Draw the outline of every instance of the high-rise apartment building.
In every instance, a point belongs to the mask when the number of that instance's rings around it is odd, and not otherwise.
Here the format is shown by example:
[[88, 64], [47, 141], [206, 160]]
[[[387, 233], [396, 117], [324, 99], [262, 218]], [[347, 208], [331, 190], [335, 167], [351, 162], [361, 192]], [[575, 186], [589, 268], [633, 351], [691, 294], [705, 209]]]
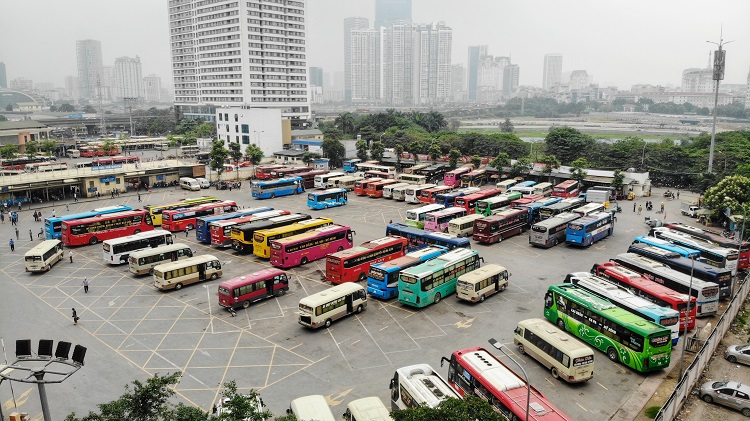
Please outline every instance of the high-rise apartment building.
[[379, 101], [381, 88], [380, 83], [380, 58], [378, 54], [379, 50], [379, 32], [373, 29], [362, 28], [349, 30], [349, 52], [347, 81], [349, 85], [349, 103], [353, 104], [360, 103], [370, 103]]
[[543, 82], [543, 89], [548, 90], [560, 85], [562, 81], [562, 66], [563, 56], [560, 54], [546, 54], [544, 57]]
[[580, 90], [585, 88], [589, 86], [593, 81], [591, 77], [588, 74], [586, 70], [574, 70], [571, 74], [569, 84], [571, 90]]
[[14, 90], [23, 91], [29, 91], [33, 90], [33, 81], [24, 77], [18, 77], [10, 81], [10, 88]]
[[187, 116], [215, 120], [213, 108], [221, 106], [241, 106], [249, 108], [280, 108], [283, 118], [292, 119], [292, 127], [303, 127], [311, 117], [308, 95], [308, 72], [306, 60], [306, 35], [305, 0], [275, 2], [264, 0], [246, 0], [239, 2], [220, 2], [200, 0], [169, 0], [170, 43], [175, 94], [175, 105]]
[[412, 20], [412, 0], [376, 0], [375, 7], [375, 15], [374, 28], [377, 30], [395, 23], [399, 23], [403, 24]]
[[76, 51], [80, 96], [84, 98], [91, 99], [99, 98], [99, 88], [102, 82], [102, 78], [103, 74], [101, 42], [97, 40], [78, 40], [76, 46]]
[[151, 74], [144, 77], [143, 80], [144, 97], [146, 101], [153, 102], [158, 102], [162, 101], [161, 95], [162, 93], [161, 77], [155, 74]]
[[6, 67], [4, 62], [0, 62], [0, 88], [7, 88], [8, 86], [7, 80]]
[[143, 98], [143, 80], [141, 63], [140, 59], [137, 55], [135, 58], [125, 57], [116, 58], [115, 63], [115, 82], [116, 80], [115, 98]]
[[78, 80], [77, 76], [67, 76], [64, 78], [65, 88], [65, 92], [68, 97], [72, 98], [76, 98], [80, 97], [80, 92]]
[[115, 69], [115, 65], [103, 65], [102, 70], [101, 85], [102, 99], [110, 101], [115, 99], [115, 94], [117, 82], [116, 78]]
[[323, 87], [323, 69], [320, 67], [309, 67], [310, 81], [310, 86], [316, 86]]
[[682, 74], [682, 78], [681, 91], [695, 93], [710, 93], [715, 91], [715, 82], [713, 79], [713, 70], [711, 66], [703, 69], [695, 68], [685, 69]]
[[[354, 72], [352, 60], [352, 31], [368, 30], [369, 26], [369, 22], [367, 18], [359, 17], [350, 17], [344, 19], [344, 64], [345, 82], [344, 91], [345, 101], [350, 104], [352, 103], [352, 80], [354, 76], [353, 73]], [[361, 33], [356, 36], [361, 39]], [[373, 66], [377, 66], [377, 63], [372, 63]], [[362, 47], [359, 45], [360, 52]]]
[[518, 90], [520, 73], [520, 69], [518, 65], [514, 64], [510, 64], [504, 67], [503, 84], [503, 94], [506, 98], [510, 98], [514, 97]]
[[480, 62], [481, 58], [487, 55], [487, 45], [479, 45], [477, 46], [469, 46], [468, 49], [467, 75], [467, 79], [468, 101], [476, 101], [480, 74]]

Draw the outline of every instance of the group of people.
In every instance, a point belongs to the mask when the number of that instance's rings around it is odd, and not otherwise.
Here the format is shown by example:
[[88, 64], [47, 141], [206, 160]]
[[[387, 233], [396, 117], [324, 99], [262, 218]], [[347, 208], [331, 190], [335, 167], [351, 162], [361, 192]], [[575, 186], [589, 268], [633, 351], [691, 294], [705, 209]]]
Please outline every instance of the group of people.
[[[18, 213], [16, 212], [10, 212], [9, 214], [9, 218], [11, 222], [12, 225], [17, 225], [18, 221]], [[0, 210], [0, 223], [5, 223], [6, 213], [9, 213], [5, 210]]]
[[120, 195], [119, 189], [116, 188], [111, 191], [111, 198], [119, 197]]
[[37, 222], [41, 222], [41, 219], [42, 215], [41, 211], [34, 211], [34, 213], [32, 215], [36, 223]]

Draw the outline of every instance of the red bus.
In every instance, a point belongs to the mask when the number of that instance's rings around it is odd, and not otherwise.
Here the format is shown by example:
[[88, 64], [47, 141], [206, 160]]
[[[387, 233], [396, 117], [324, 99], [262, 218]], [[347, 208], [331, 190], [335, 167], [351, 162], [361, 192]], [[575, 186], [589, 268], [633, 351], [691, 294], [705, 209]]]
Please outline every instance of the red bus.
[[369, 270], [371, 264], [388, 261], [403, 256], [407, 247], [408, 239], [396, 236], [388, 236], [366, 242], [356, 247], [329, 255], [326, 260], [326, 279], [335, 284], [340, 284], [346, 282], [364, 281], [367, 277]]
[[467, 214], [474, 214], [475, 210], [476, 202], [481, 200], [501, 194], [502, 190], [497, 188], [489, 188], [464, 196], [456, 198], [454, 202], [454, 206], [458, 207], [462, 207], [467, 210]]
[[330, 172], [327, 170], [312, 170], [314, 171], [305, 172], [297, 174], [294, 176], [302, 178], [303, 187], [306, 189], [311, 189], [315, 188], [314, 185], [314, 180], [317, 175], [324, 175]]
[[150, 231], [154, 229], [149, 212], [142, 209], [129, 211], [104, 214], [94, 217], [75, 220], [62, 221], [61, 227], [62, 241], [66, 246], [76, 246], [88, 244], [93, 244], [110, 239], [136, 234], [141, 232]]
[[363, 196], [367, 194], [367, 188], [369, 184], [385, 180], [382, 178], [366, 178], [366, 179], [355, 182], [354, 191], [357, 195]]
[[30, 164], [44, 162], [55, 161], [54, 157], [40, 156], [36, 156], [34, 157], [20, 157], [9, 159], [3, 159], [0, 161], [0, 165], [3, 169], [12, 170], [24, 170], [27, 164]]
[[526, 230], [529, 226], [528, 215], [528, 209], [508, 209], [474, 221], [473, 234], [472, 239], [482, 243], [491, 244], [499, 242], [506, 238], [519, 234]]
[[248, 308], [252, 302], [275, 296], [282, 296], [289, 290], [288, 277], [284, 271], [274, 268], [270, 268], [221, 282], [218, 288], [219, 305], [228, 309], [243, 308]]
[[265, 180], [272, 178], [271, 173], [272, 171], [277, 170], [285, 167], [282, 165], [265, 165], [256, 167], [255, 177], [258, 179]]
[[719, 246], [730, 249], [734, 249], [739, 251], [739, 258], [737, 268], [740, 270], [746, 269], [750, 264], [750, 243], [746, 241], [741, 242], [731, 238], [727, 238], [715, 232], [709, 230], [705, 230], [678, 222], [673, 222], [666, 224], [668, 228], [685, 233], [691, 236], [709, 241]]
[[288, 168], [282, 168], [272, 171], [272, 178], [285, 178], [297, 176], [297, 174], [305, 173], [313, 170], [313, 167], [292, 167]]
[[578, 181], [574, 180], [567, 180], [560, 183], [553, 188], [552, 196], [560, 197], [564, 198], [577, 197], [580, 191]]
[[531, 194], [515, 200], [511, 201], [510, 206], [511, 210], [517, 208], [520, 206], [529, 205], [528, 204], [544, 198], [545, 197], [541, 195]]
[[467, 167], [461, 167], [445, 173], [444, 176], [444, 186], [456, 187], [460, 186], [461, 182], [461, 175], [471, 172], [471, 168]]
[[107, 155], [112, 156], [120, 154], [120, 150], [117, 146], [113, 146], [113, 148], [107, 153], [102, 149], [100, 145], [90, 145], [86, 146], [79, 147], [81, 157], [89, 157], [102, 156]]
[[195, 228], [197, 223], [196, 218], [201, 217], [237, 211], [238, 207], [235, 201], [226, 201], [203, 204], [187, 208], [162, 211], [162, 223], [161, 228], [173, 232], [182, 231], [186, 229], [191, 230]]
[[92, 166], [100, 166], [121, 164], [132, 163], [139, 163], [141, 159], [137, 156], [130, 155], [126, 156], [115, 156], [104, 158], [97, 158], [92, 161]]
[[382, 197], [383, 193], [383, 189], [385, 185], [397, 183], [398, 181], [394, 179], [384, 179], [378, 182], [368, 183], [367, 186], [367, 194], [369, 197], [373, 197], [377, 198]]
[[[686, 318], [688, 319], [688, 329], [691, 330], [695, 328], [697, 311], [696, 298], [673, 290], [659, 283], [650, 280], [643, 277], [639, 274], [613, 261], [594, 264], [590, 272], [624, 288], [634, 294], [662, 307], [667, 307], [678, 311], [680, 315], [680, 332], [684, 332], [685, 328]], [[690, 301], [690, 312], [689, 319], [687, 314], [688, 298]]]
[[422, 203], [428, 204], [435, 203], [436, 194], [451, 192], [453, 188], [449, 186], [438, 186], [428, 189], [422, 190], [420, 195], [419, 200]]
[[[541, 392], [527, 383], [493, 354], [481, 347], [477, 347], [462, 350], [454, 351], [449, 360], [446, 356], [441, 359], [441, 365], [445, 362], [449, 363], [447, 381], [463, 398], [467, 395], [474, 395], [490, 403], [494, 410], [502, 414], [509, 420], [559, 421], [560, 420], [572, 420], [548, 401]], [[527, 407], [527, 397], [531, 394], [531, 401]], [[528, 408], [528, 419], [526, 417]]]
[[231, 247], [232, 243], [231, 232], [233, 226], [240, 225], [252, 221], [266, 220], [275, 217], [285, 215], [289, 215], [291, 212], [287, 210], [272, 210], [270, 211], [262, 212], [255, 214], [224, 220], [212, 222], [209, 224], [209, 228], [211, 237], [211, 245], [219, 247]]
[[294, 235], [286, 238], [271, 241], [270, 245], [271, 251], [270, 262], [273, 266], [281, 268], [288, 268], [306, 264], [309, 262], [321, 259], [334, 252], [352, 248], [353, 244], [353, 233], [350, 227], [335, 224], [324, 227], [316, 228], [301, 234]]

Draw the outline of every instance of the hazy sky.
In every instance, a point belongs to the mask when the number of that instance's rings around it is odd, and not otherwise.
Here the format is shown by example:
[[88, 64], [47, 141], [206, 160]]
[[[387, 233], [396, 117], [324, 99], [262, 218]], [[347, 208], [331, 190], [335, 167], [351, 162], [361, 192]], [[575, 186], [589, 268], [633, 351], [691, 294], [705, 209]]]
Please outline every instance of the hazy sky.
[[[453, 29], [453, 63], [466, 63], [468, 45], [487, 44], [491, 55], [511, 55], [513, 63], [520, 65], [520, 84], [541, 86], [544, 53], [563, 53], [563, 72], [585, 68], [601, 86], [616, 85], [623, 90], [635, 83], [668, 84], [680, 85], [682, 69], [707, 66], [708, 52], [714, 48], [707, 40], [718, 41], [722, 23], [725, 40], [734, 40], [727, 48], [727, 66], [725, 83], [746, 83], [750, 67], [750, 0], [512, 0], [413, 0], [413, 21], [420, 23], [443, 21]], [[144, 76], [156, 72], [171, 86], [167, 6], [167, 0], [5, 0], [0, 8], [0, 61], [5, 62], [9, 79], [24, 76], [37, 82], [52, 82], [61, 87], [65, 76], [76, 74], [75, 40], [91, 38], [102, 41], [104, 63], [112, 65], [118, 56], [141, 56]], [[374, 17], [374, 0], [308, 0], [308, 64], [332, 71], [343, 69], [343, 18], [353, 16]]]

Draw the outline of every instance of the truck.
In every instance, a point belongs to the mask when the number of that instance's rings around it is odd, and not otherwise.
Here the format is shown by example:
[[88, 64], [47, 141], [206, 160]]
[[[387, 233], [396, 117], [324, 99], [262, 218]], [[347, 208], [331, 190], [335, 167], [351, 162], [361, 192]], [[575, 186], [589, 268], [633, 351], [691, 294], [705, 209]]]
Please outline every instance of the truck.
[[682, 214], [690, 217], [695, 218], [697, 217], [697, 212], [700, 208], [700, 207], [697, 203], [691, 202], [682, 202], [681, 205], [680, 210]]
[[610, 190], [603, 190], [593, 189], [589, 188], [585, 194], [585, 201], [588, 203], [604, 203], [610, 201]]

